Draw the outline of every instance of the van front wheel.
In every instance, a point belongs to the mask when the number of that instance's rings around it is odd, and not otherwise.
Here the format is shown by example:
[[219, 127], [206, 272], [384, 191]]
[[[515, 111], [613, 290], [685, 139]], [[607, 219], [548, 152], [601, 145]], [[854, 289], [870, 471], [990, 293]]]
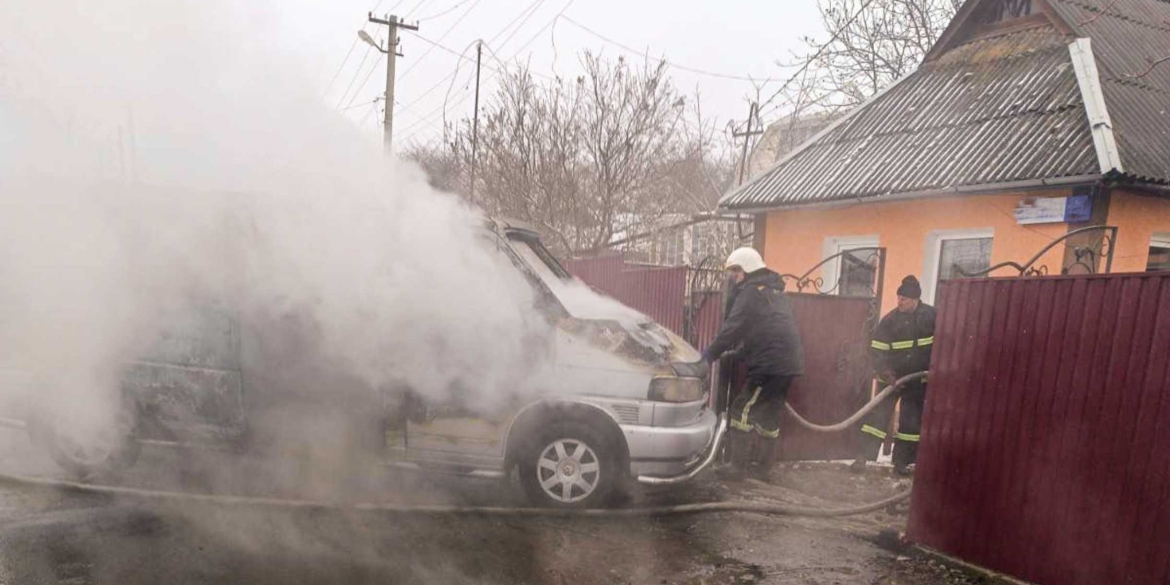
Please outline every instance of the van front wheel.
[[518, 464], [521, 482], [530, 500], [536, 505], [560, 508], [585, 508], [602, 506], [607, 503], [620, 476], [614, 448], [603, 435], [580, 423], [568, 421], [554, 424], [538, 432]]
[[51, 417], [46, 421], [41, 421], [41, 426], [36, 432], [56, 463], [74, 476], [85, 479], [99, 474], [113, 472], [131, 467], [137, 460], [141, 447], [137, 440], [138, 421], [135, 409], [127, 404], [115, 416], [113, 421], [87, 433], [80, 433], [65, 424], [57, 417]]

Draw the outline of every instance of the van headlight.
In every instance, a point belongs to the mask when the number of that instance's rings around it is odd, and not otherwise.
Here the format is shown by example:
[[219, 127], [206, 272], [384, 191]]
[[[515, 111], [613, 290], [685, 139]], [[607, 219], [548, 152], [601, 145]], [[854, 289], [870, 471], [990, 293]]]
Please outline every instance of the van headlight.
[[702, 400], [705, 393], [705, 388], [702, 380], [698, 378], [684, 377], [656, 377], [651, 381], [648, 398], [652, 401], [679, 403]]

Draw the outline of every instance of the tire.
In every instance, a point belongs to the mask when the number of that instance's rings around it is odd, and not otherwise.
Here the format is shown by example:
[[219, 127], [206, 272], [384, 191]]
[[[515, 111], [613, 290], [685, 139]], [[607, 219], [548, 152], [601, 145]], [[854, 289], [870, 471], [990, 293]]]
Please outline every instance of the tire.
[[138, 438], [138, 418], [136, 409], [128, 405], [119, 412], [113, 428], [103, 429], [101, 437], [83, 443], [74, 439], [60, 427], [55, 417], [47, 416], [40, 419], [36, 434], [55, 462], [73, 476], [83, 478], [120, 471], [133, 466], [142, 450]]
[[581, 508], [602, 507], [608, 504], [615, 488], [623, 478], [619, 465], [616, 446], [603, 434], [584, 424], [573, 421], [562, 421], [537, 430], [520, 457], [518, 464], [521, 483], [530, 501], [536, 506], [556, 508]]

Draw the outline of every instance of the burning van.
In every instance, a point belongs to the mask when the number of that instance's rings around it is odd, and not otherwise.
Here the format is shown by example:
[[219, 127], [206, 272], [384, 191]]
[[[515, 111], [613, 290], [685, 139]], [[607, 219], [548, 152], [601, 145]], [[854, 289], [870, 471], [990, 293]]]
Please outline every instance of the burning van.
[[[306, 394], [299, 409], [342, 409], [357, 416], [350, 427], [386, 465], [479, 477], [516, 478], [534, 504], [553, 507], [588, 507], [604, 505], [619, 485], [632, 480], [652, 484], [675, 483], [692, 477], [713, 460], [723, 428], [709, 403], [705, 368], [696, 365], [701, 355], [675, 334], [616, 301], [600, 296], [573, 279], [544, 246], [535, 231], [514, 223], [487, 220], [482, 236], [519, 271], [534, 291], [535, 309], [549, 323], [548, 333], [533, 350], [542, 363], [540, 391], [514, 394], [487, 407], [461, 398], [460, 391], [441, 399], [422, 397], [407, 386], [380, 387], [373, 393]], [[143, 442], [247, 447], [258, 438], [261, 421], [274, 410], [273, 389], [298, 383], [295, 374], [281, 379], [278, 367], [256, 367], [266, 361], [256, 358], [274, 345], [249, 332], [256, 325], [225, 304], [205, 303], [166, 330], [146, 354], [120, 369], [123, 407], [98, 440], [72, 440], [58, 417], [42, 412], [30, 417], [30, 432], [62, 466], [79, 475], [132, 465]], [[336, 388], [361, 386], [341, 375], [320, 385]], [[267, 337], [287, 345], [298, 336], [282, 334]], [[276, 324], [303, 330], [303, 325], [281, 319]], [[298, 394], [281, 392], [282, 402]]]

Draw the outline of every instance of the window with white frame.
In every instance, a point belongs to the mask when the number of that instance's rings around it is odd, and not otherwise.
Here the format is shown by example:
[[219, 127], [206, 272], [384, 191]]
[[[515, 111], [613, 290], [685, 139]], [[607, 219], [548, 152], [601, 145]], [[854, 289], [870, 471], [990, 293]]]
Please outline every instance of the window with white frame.
[[1146, 272], [1170, 271], [1170, 232], [1166, 233], [1155, 233], [1151, 238], [1148, 251], [1148, 256]]
[[830, 258], [842, 254], [822, 266], [823, 290], [844, 296], [871, 296], [876, 289], [877, 258], [876, 249], [879, 245], [879, 237], [875, 235], [864, 236], [829, 237], [824, 241], [824, 258]]
[[938, 283], [947, 280], [965, 277], [963, 273], [970, 274], [977, 273], [990, 267], [994, 235], [994, 229], [984, 229], [954, 230], [943, 230], [931, 232], [928, 237], [922, 281], [923, 291], [923, 300], [930, 304], [934, 303]]

